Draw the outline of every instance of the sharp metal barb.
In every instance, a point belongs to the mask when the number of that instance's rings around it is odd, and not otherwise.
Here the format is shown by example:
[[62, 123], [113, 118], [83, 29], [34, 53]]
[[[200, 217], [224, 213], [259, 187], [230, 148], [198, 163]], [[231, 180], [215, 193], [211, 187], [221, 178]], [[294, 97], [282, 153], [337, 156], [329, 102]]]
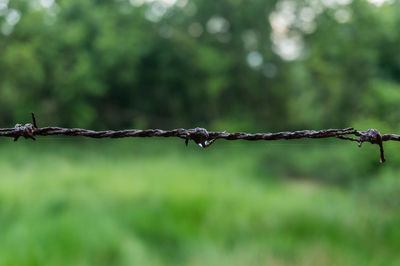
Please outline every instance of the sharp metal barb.
[[36, 128], [38, 128], [35, 116], [33, 112], [31, 114], [34, 128], [38, 129]]

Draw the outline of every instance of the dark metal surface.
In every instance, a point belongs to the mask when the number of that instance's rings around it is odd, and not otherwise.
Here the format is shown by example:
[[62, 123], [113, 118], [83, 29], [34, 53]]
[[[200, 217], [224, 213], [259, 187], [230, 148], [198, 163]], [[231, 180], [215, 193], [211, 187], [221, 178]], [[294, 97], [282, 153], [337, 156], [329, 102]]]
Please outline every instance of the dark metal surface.
[[246, 140], [250, 141], [265, 140], [272, 140], [310, 138], [337, 138], [345, 140], [356, 141], [361, 148], [362, 142], [368, 142], [379, 145], [380, 151], [380, 158], [382, 163], [385, 162], [383, 143], [385, 141], [400, 141], [400, 135], [390, 134], [381, 135], [377, 129], [370, 129], [366, 131], [359, 131], [352, 128], [338, 129], [328, 129], [316, 131], [314, 130], [306, 130], [290, 132], [264, 133], [255, 133], [255, 134], [239, 132], [234, 133], [222, 132], [210, 132], [203, 128], [185, 129], [182, 128], [170, 130], [152, 129], [141, 130], [137, 129], [121, 130], [112, 130], [98, 131], [76, 128], [46, 127], [39, 128], [36, 122], [36, 118], [32, 112], [32, 116], [33, 124], [28, 123], [24, 125], [18, 124], [13, 128], [6, 128], [0, 129], [0, 137], [12, 137], [16, 142], [20, 137], [29, 138], [35, 140], [37, 136], [65, 135], [68, 136], [81, 136], [93, 138], [114, 138], [137, 137], [177, 137], [185, 139], [186, 146], [191, 139], [201, 147], [205, 148], [210, 146], [216, 139], [235, 140]]

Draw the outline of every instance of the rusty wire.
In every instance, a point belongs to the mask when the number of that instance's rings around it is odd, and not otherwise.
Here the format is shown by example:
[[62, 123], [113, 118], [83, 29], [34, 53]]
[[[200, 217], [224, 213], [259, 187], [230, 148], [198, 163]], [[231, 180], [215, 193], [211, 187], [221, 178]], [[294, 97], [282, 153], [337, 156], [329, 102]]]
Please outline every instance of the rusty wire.
[[380, 149], [380, 159], [381, 163], [385, 162], [383, 143], [385, 141], [400, 141], [400, 135], [390, 134], [381, 134], [377, 129], [370, 129], [366, 131], [358, 131], [353, 128], [337, 129], [326, 129], [317, 131], [313, 130], [307, 130], [288, 132], [266, 133], [242, 133], [244, 132], [229, 133], [225, 131], [221, 132], [211, 132], [203, 128], [185, 129], [181, 128], [171, 130], [151, 129], [142, 130], [138, 129], [97, 131], [78, 128], [44, 127], [38, 128], [35, 116], [32, 112], [32, 123], [28, 123], [24, 125], [17, 124], [12, 128], [0, 128], [0, 137], [11, 137], [16, 141], [21, 137], [36, 140], [36, 136], [50, 136], [54, 135], [81, 136], [93, 138], [114, 138], [137, 137], [176, 137], [184, 139], [187, 146], [190, 139], [203, 148], [208, 147], [218, 139], [233, 140], [246, 140], [250, 141], [267, 140], [279, 140], [283, 139], [287, 140], [305, 138], [337, 138], [352, 141], [356, 141], [361, 148], [362, 142], [367, 142], [378, 145]]

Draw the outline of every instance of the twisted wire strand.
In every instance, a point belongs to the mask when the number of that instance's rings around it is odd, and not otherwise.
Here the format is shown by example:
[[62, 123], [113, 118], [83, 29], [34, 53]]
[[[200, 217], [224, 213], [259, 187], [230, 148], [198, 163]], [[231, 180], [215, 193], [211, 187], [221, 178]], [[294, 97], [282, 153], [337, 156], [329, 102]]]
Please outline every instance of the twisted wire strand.
[[14, 128], [0, 128], [0, 137], [10, 137], [17, 141], [20, 137], [29, 138], [35, 140], [37, 136], [52, 136], [56, 135], [75, 136], [80, 136], [92, 138], [115, 138], [138, 137], [176, 137], [184, 139], [186, 144], [191, 140], [203, 148], [208, 147], [218, 139], [256, 141], [263, 140], [268, 141], [285, 139], [286, 140], [306, 138], [337, 138], [352, 141], [357, 141], [360, 147], [364, 141], [379, 145], [380, 151], [380, 159], [382, 163], [385, 162], [383, 143], [385, 141], [400, 141], [400, 135], [392, 134], [387, 134], [381, 135], [379, 131], [375, 129], [370, 129], [366, 131], [358, 131], [353, 128], [337, 129], [309, 130], [305, 130], [289, 132], [263, 133], [252, 133], [238, 132], [230, 133], [225, 131], [221, 132], [216, 132], [208, 131], [203, 128], [185, 129], [181, 128], [169, 130], [153, 129], [148, 129], [142, 130], [138, 129], [118, 130], [109, 130], [99, 131], [77, 128], [47, 127], [38, 128], [35, 116], [32, 112], [32, 119], [33, 123], [28, 123], [24, 125], [16, 124]]
[[[202, 128], [188, 129], [184, 129], [182, 128], [169, 130], [153, 129], [139, 130], [141, 129], [117, 130], [113, 130], [97, 131], [78, 128], [45, 127], [44, 127], [42, 128], [34, 128], [32, 134], [35, 136], [50, 136], [54, 135], [77, 136], [81, 136], [93, 138], [115, 138], [138, 137], [177, 137], [185, 139], [188, 138], [195, 140], [195, 136], [204, 137], [204, 140], [218, 139], [233, 140], [248, 140], [250, 141], [265, 140], [296, 139], [305, 138], [324, 138], [335, 137], [355, 133], [354, 129], [333, 129], [316, 131], [314, 130], [308, 130], [289, 132], [265, 133], [253, 133], [255, 134], [240, 132], [235, 133], [221, 132], [209, 132]], [[24, 136], [26, 124], [25, 126], [21, 126], [23, 130], [15, 128], [5, 129], [0, 129], [0, 136], [7, 137], [19, 137]]]

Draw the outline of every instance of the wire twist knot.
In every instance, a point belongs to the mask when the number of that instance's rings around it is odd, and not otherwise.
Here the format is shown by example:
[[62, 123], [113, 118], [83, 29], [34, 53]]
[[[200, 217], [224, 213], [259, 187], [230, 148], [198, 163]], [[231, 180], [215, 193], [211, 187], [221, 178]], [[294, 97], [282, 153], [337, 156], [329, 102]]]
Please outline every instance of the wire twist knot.
[[190, 129], [188, 130], [185, 137], [186, 138], [185, 142], [186, 146], [187, 146], [190, 139], [192, 140], [201, 147], [204, 148], [206, 148], [210, 146], [215, 140], [215, 139], [210, 138], [208, 131], [204, 128], [202, 128], [196, 127], [198, 128]]
[[15, 134], [14, 141], [16, 141], [20, 138], [18, 137], [23, 137], [26, 139], [31, 139], [36, 140], [36, 139], [34, 135], [36, 127], [33, 125], [29, 123], [28, 123], [24, 125], [18, 124], [16, 124], [14, 128], [15, 130]]
[[381, 163], [384, 163], [386, 160], [384, 156], [384, 152], [382, 136], [378, 130], [376, 129], [370, 129], [364, 132], [358, 132], [359, 136], [358, 144], [360, 148], [361, 147], [363, 142], [369, 142], [372, 144], [376, 144], [379, 146], [380, 150], [380, 159]]

